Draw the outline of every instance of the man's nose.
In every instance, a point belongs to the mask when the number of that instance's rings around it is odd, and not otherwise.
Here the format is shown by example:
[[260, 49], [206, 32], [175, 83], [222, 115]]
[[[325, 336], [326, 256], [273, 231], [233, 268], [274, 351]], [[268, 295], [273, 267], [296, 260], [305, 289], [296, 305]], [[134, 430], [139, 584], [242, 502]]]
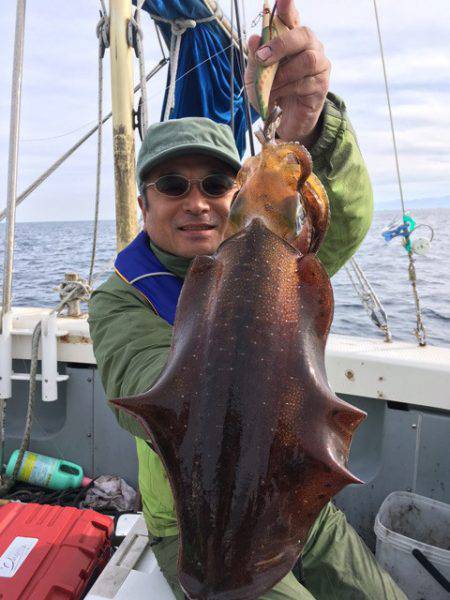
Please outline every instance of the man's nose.
[[187, 212], [194, 214], [201, 214], [210, 211], [210, 205], [208, 199], [201, 191], [199, 187], [196, 182], [193, 182], [190, 190], [188, 194], [184, 197], [183, 202], [183, 209]]

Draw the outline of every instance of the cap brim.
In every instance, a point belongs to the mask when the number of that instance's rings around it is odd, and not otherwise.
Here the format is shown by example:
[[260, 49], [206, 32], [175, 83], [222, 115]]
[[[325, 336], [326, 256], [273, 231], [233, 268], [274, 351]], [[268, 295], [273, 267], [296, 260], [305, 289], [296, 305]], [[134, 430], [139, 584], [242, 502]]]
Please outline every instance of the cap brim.
[[241, 167], [241, 163], [234, 159], [227, 153], [222, 151], [216, 147], [204, 144], [187, 144], [168, 149], [150, 158], [141, 165], [138, 175], [139, 183], [141, 186], [146, 175], [150, 170], [159, 165], [166, 160], [172, 158], [179, 156], [193, 154], [199, 154], [207, 156], [211, 156], [220, 160], [231, 167], [237, 173]]

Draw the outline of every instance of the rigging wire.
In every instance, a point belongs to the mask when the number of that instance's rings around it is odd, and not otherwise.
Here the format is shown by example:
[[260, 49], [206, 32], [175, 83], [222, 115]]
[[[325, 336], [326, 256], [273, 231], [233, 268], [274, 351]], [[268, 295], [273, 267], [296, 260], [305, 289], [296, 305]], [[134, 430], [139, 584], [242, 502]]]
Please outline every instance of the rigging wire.
[[[407, 215], [405, 207], [403, 189], [401, 177], [398, 153], [393, 115], [390, 96], [389, 85], [386, 66], [379, 14], [377, 4], [377, 0], [373, 0], [378, 39], [383, 71], [384, 83], [389, 115], [390, 126], [393, 144], [397, 176], [402, 211], [404, 222]], [[420, 346], [426, 346], [426, 332], [423, 321], [419, 295], [417, 287], [417, 277], [415, 267], [415, 261], [413, 257], [413, 253], [409, 239], [408, 233], [405, 237], [409, 263], [408, 273], [412, 288], [416, 312], [416, 327], [414, 332]]]
[[242, 77], [245, 111], [249, 140], [251, 155], [255, 157], [255, 150], [252, 125], [250, 104], [246, 87], [244, 74], [245, 72], [245, 58], [243, 46], [243, 36], [241, 27], [241, 23], [238, 0], [234, 0], [235, 13], [239, 44], [239, 57], [238, 62]]
[[374, 324], [384, 333], [386, 342], [392, 342], [392, 335], [389, 327], [387, 315], [378, 297], [356, 259], [352, 257], [345, 269], [352, 285], [362, 304]]

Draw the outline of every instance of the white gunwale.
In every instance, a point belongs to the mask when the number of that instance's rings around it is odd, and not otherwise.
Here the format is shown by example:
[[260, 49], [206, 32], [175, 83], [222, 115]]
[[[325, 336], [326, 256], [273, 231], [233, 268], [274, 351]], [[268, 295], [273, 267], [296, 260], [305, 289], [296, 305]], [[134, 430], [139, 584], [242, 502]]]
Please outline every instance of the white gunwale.
[[[413, 341], [387, 343], [380, 339], [331, 334], [326, 349], [326, 363], [328, 378], [332, 389], [338, 393], [402, 403], [450, 411], [450, 348], [432, 346], [420, 347]], [[59, 362], [88, 364], [95, 365], [86, 313], [81, 318], [58, 317], [57, 328], [60, 333], [57, 343], [57, 354]], [[31, 348], [31, 333], [38, 320], [52, 310], [43, 308], [15, 307], [13, 311], [13, 338], [12, 349], [13, 357], [19, 359], [29, 359]]]

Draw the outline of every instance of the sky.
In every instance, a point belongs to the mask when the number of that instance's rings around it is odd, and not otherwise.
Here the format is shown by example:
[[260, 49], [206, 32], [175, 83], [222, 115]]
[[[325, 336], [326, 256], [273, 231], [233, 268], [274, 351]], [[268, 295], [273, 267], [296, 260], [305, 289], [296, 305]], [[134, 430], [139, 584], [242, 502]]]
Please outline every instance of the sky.
[[[22, 191], [96, 123], [98, 95], [98, 44], [95, 33], [100, 3], [95, 0], [58, 0], [27, 0], [27, 7], [20, 140], [18, 194]], [[377, 0], [379, 10], [397, 139], [401, 174], [406, 202], [419, 199], [424, 206], [432, 204], [434, 198], [450, 197], [450, 6], [447, 0], [429, 0], [426, 4], [404, 0]], [[323, 0], [312, 2], [297, 0], [302, 22], [313, 30], [322, 42], [332, 65], [330, 89], [344, 99], [373, 183], [376, 208], [391, 207], [400, 203], [374, 11], [373, 0]], [[96, 137], [93, 136], [17, 209], [17, 221], [90, 220], [94, 212], [96, 165]], [[15, 21], [15, 1], [7, 0], [2, 5], [0, 19], [0, 210], [6, 206], [11, 78]], [[100, 219], [114, 219], [114, 188], [111, 125], [109, 121], [104, 130], [104, 139]], [[161, 57], [151, 20], [144, 15], [144, 41], [147, 72]], [[158, 120], [166, 74], [164, 69], [148, 86], [150, 120]], [[260, 25], [252, 29], [251, 24], [261, 9], [262, 1], [246, 0], [245, 7], [248, 33], [258, 33]], [[104, 112], [111, 110], [108, 50], [104, 66]], [[229, 8], [229, 0], [220, 3], [226, 13]], [[134, 78], [138, 81], [138, 66], [136, 61]]]

